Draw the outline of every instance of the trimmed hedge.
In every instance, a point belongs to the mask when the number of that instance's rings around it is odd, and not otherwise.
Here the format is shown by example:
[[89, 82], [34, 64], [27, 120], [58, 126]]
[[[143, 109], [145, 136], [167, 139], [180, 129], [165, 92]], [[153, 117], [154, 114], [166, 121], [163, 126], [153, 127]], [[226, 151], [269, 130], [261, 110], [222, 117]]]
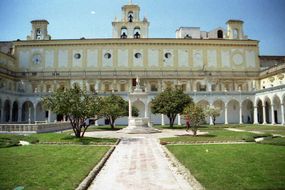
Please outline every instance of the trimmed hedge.
[[285, 146], [285, 137], [276, 137], [274, 138], [269, 138], [265, 139], [262, 141], [261, 141], [257, 143], [264, 144], [277, 145], [281, 146]]
[[243, 137], [242, 136], [242, 140], [246, 141], [247, 142], [255, 142], [255, 138], [261, 138], [263, 137], [272, 138], [273, 135], [269, 133], [260, 134], [256, 134], [252, 133], [253, 134], [249, 134]]
[[8, 134], [0, 134], [0, 148], [2, 148], [14, 146], [18, 146], [20, 141], [20, 140], [29, 142], [30, 143], [34, 144], [40, 141], [35, 137], [29, 136], [18, 135]]

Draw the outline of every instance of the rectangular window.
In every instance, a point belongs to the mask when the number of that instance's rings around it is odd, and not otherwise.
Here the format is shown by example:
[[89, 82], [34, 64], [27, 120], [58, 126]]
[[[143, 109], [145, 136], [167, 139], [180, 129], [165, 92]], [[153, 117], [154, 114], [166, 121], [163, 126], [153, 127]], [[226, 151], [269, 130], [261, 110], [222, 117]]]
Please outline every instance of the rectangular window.
[[156, 85], [157, 84], [151, 84], [151, 91], [157, 91], [158, 89]]
[[125, 84], [120, 84], [120, 91], [122, 92], [126, 91], [125, 88]]
[[132, 81], [132, 86], [136, 86], [136, 78], [133, 78]]
[[111, 91], [110, 90], [110, 85], [109, 84], [105, 84], [105, 92]]

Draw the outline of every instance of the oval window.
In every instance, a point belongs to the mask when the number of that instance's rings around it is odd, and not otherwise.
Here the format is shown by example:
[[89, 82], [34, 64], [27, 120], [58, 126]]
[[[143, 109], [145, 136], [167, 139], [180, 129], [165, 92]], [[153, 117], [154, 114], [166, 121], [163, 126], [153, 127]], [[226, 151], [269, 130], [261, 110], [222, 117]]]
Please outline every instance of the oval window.
[[168, 59], [171, 58], [172, 54], [168, 52], [167, 53], [166, 52], [164, 56], [166, 56], [164, 57]]
[[74, 56], [75, 59], [80, 59], [81, 58], [81, 54], [79, 53], [75, 53]]
[[105, 53], [104, 56], [105, 59], [110, 59], [111, 58], [111, 54], [109, 53]]
[[141, 56], [141, 53], [135, 53], [134, 57], [135, 55], [135, 59], [136, 57], [137, 59], [141, 58], [142, 54]]

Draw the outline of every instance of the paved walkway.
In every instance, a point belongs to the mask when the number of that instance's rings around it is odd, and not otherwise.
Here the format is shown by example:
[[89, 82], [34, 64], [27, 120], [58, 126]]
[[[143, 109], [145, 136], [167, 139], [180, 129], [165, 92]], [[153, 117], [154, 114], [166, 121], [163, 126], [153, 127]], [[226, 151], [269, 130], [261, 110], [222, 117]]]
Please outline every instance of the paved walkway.
[[[110, 157], [103, 168], [97, 176], [89, 188], [89, 190], [166, 190], [191, 190], [192, 188], [189, 184], [171, 163], [169, 159], [165, 155], [161, 146], [156, 136], [165, 136], [161, 134], [145, 135], [123, 135], [122, 141], [117, 146], [115, 150]], [[98, 136], [97, 132], [93, 134], [91, 133], [85, 135], [89, 136]], [[112, 136], [121, 135], [118, 133], [113, 133]], [[112, 135], [104, 133], [106, 136]], [[178, 133], [182, 133], [182, 131], [177, 131]], [[170, 134], [167, 136], [174, 136]]]

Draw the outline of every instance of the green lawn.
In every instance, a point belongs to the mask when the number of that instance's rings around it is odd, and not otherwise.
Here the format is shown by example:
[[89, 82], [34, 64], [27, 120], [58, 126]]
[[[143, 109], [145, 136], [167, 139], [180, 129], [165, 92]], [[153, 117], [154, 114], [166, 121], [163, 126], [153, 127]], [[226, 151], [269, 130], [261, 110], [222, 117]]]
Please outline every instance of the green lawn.
[[43, 190], [50, 189], [75, 189], [82, 180], [87, 176], [90, 171], [100, 160], [110, 147], [106, 146], [102, 147], [96, 146], [58, 145], [32, 145], [28, 146], [23, 146], [7, 148], [0, 148], [0, 189], [12, 189], [18, 186], [22, 186], [26, 189], [39, 189]]
[[268, 125], [242, 125], [240, 128], [240, 129], [248, 131], [260, 131], [266, 133], [277, 134], [284, 135], [285, 137], [285, 126]]
[[185, 167], [189, 169], [196, 178], [206, 189], [216, 190], [254, 189], [285, 189], [285, 147], [280, 146], [253, 144], [240, 144], [238, 145], [168, 145], [167, 147]]
[[160, 141], [174, 144], [179, 143], [185, 143], [206, 142], [210, 142], [229, 141], [242, 141], [243, 138], [252, 134], [248, 132], [238, 132], [230, 131], [220, 128], [222, 129], [212, 128], [207, 128], [203, 129], [200, 129], [200, 131], [207, 132], [209, 133], [205, 135], [200, 135], [196, 136], [196, 137], [191, 135], [174, 137], [168, 138], [161, 138]]
[[87, 132], [98, 131], [116, 131], [124, 128], [125, 127], [127, 126], [120, 126], [122, 125], [116, 126], [115, 127], [113, 130], [110, 125], [97, 126], [93, 125], [89, 127], [88, 126]]
[[77, 138], [74, 136], [70, 134], [66, 133], [43, 133], [41, 134], [34, 134], [30, 136], [40, 139], [39, 140], [39, 142], [56, 142], [71, 143], [90, 144], [115, 144], [117, 140], [118, 139], [112, 138], [97, 138], [89, 137]]

